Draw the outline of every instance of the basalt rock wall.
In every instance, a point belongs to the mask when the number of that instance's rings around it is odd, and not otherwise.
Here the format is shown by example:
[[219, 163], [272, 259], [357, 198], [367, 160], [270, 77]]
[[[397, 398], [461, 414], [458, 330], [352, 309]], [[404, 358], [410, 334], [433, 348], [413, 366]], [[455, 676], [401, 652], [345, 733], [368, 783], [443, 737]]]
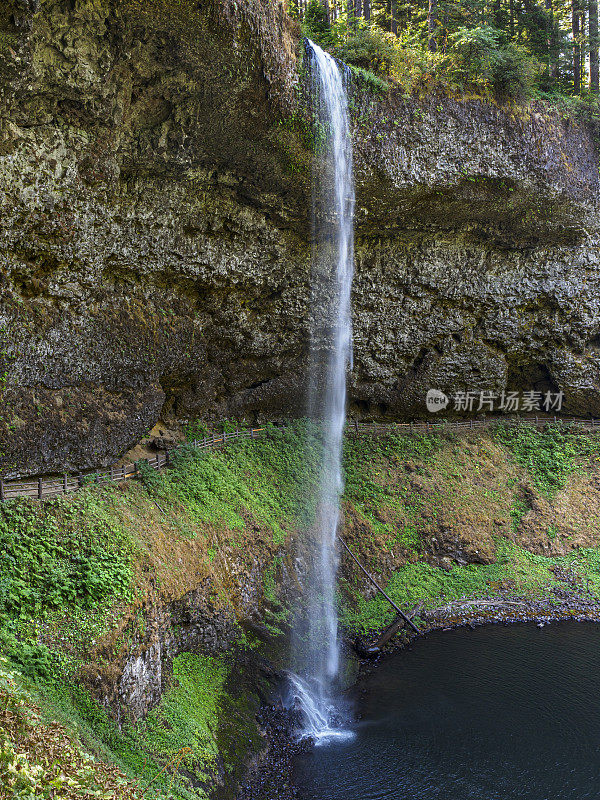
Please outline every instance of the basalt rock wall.
[[[9, 0], [0, 13], [0, 391], [0, 442], [4, 474], [82, 469], [111, 463], [162, 418], [277, 417], [303, 412], [310, 297], [310, 137], [306, 134], [298, 60], [298, 31], [278, 3], [109, 0]], [[542, 107], [503, 108], [478, 100], [458, 101], [435, 96], [416, 101], [395, 90], [382, 97], [357, 84], [352, 91], [357, 186], [356, 275], [354, 291], [355, 365], [350, 381], [351, 412], [363, 417], [407, 418], [423, 413], [427, 388], [501, 391], [505, 388], [563, 390], [567, 412], [600, 414], [597, 215], [598, 167], [592, 129]]]

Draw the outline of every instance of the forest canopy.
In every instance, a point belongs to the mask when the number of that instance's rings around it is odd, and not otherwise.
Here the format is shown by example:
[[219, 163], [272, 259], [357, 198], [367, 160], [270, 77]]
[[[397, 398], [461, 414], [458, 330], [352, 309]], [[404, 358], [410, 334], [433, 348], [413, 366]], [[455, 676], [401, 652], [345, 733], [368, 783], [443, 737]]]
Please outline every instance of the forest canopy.
[[468, 91], [504, 99], [524, 100], [536, 96], [548, 99], [567, 96], [594, 100], [599, 90], [598, 19], [598, 0], [572, 0], [572, 4], [557, 0], [465, 0], [408, 0], [289, 0], [289, 13], [301, 21], [304, 33], [347, 63], [380, 76], [398, 81], [409, 90], [426, 89], [442, 82], [450, 91]]

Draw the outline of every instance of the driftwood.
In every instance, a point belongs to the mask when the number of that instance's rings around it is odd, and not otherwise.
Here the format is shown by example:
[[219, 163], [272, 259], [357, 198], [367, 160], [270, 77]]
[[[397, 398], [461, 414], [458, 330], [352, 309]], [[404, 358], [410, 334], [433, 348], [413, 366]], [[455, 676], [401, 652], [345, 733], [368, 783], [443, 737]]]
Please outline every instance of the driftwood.
[[[380, 651], [388, 642], [405, 624], [404, 619], [398, 615], [381, 633], [375, 645]], [[408, 615], [408, 619], [411, 620], [416, 616], [420, 614], [423, 608], [423, 602], [421, 601]]]

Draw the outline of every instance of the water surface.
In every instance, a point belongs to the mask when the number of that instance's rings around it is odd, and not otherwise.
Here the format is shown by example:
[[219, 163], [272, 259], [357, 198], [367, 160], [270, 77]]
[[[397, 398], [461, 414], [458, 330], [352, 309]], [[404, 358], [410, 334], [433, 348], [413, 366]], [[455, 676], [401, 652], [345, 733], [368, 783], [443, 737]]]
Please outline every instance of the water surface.
[[489, 626], [477, 629], [434, 633], [415, 643], [412, 648], [381, 663], [360, 687], [365, 691], [356, 697], [356, 711], [360, 718], [353, 740], [328, 744], [298, 758], [294, 772], [302, 800], [524, 800], [600, 799], [600, 626], [589, 623], [560, 623], [539, 629], [534, 625]]

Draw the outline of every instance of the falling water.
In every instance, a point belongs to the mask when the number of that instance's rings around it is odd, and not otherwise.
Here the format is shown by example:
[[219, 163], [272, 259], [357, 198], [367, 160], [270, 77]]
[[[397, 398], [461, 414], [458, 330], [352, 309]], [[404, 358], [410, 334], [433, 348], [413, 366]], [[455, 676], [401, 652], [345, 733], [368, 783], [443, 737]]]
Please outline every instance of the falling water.
[[351, 366], [352, 348], [350, 295], [353, 272], [353, 234], [354, 188], [351, 139], [349, 129], [348, 106], [343, 77], [334, 59], [308, 39], [306, 48], [315, 118], [315, 142], [317, 150], [313, 198], [313, 290], [310, 413], [318, 422], [322, 437], [320, 473], [314, 530], [314, 551], [307, 582], [308, 592], [301, 649], [303, 678], [293, 674], [290, 678], [293, 695], [303, 711], [305, 720], [304, 733], [318, 740], [341, 734], [339, 702], [335, 699], [335, 685], [339, 667], [338, 621], [335, 598], [337, 561], [336, 538], [340, 515], [340, 500], [343, 489], [341, 458], [346, 405], [346, 371]]

